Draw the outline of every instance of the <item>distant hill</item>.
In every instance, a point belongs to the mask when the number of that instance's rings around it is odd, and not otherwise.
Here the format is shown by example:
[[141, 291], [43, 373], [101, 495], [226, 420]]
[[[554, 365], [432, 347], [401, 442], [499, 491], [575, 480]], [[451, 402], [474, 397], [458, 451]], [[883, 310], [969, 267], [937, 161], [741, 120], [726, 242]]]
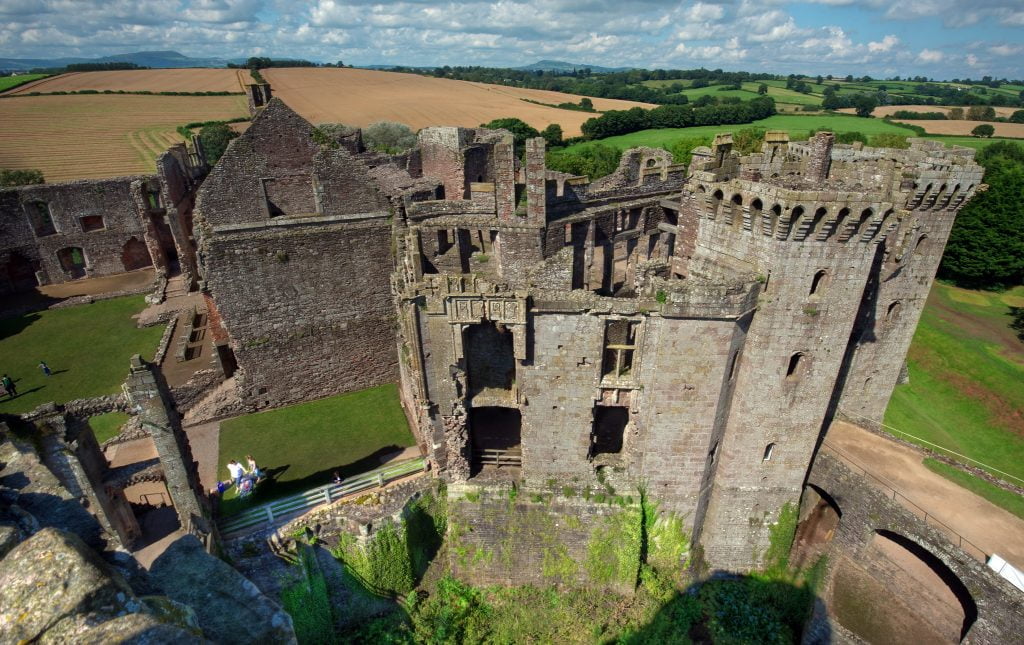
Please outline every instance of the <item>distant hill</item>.
[[[21, 71], [36, 68], [54, 68], [63, 67], [70, 64], [89, 63], [129, 62], [140, 66], [156, 68], [217, 67], [225, 67], [229, 60], [216, 58], [192, 58], [175, 51], [146, 51], [91, 58], [70, 57], [51, 59], [24, 59], [0, 58], [0, 70], [13, 71]], [[229, 62], [244, 62], [244, 59], [236, 59]]]
[[574, 70], [590, 69], [592, 73], [601, 74], [628, 71], [633, 67], [619, 67], [613, 68], [594, 65], [571, 63], [563, 61], [547, 60], [542, 60], [530, 65], [518, 67], [513, 69], [525, 71], [538, 71], [571, 72]]

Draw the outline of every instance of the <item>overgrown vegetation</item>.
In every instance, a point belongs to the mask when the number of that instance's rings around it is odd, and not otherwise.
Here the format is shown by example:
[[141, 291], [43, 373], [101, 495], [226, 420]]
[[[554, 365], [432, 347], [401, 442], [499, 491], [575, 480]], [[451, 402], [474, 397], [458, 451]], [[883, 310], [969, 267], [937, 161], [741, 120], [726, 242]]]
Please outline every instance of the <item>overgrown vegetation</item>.
[[363, 129], [362, 134], [364, 143], [369, 149], [390, 154], [397, 154], [405, 151], [415, 146], [417, 142], [416, 133], [407, 125], [400, 123], [388, 121], [380, 121], [372, 124]]
[[282, 591], [281, 600], [284, 609], [291, 615], [297, 639], [301, 643], [333, 643], [339, 640], [335, 634], [333, 610], [324, 575], [315, 561], [315, 556], [310, 547], [302, 545], [299, 552], [299, 566], [303, 574], [300, 580]]
[[16, 169], [10, 170], [0, 169], [0, 187], [13, 187], [25, 185], [43, 184], [45, 181], [42, 171], [35, 169], [24, 169], [20, 170]]
[[199, 132], [199, 139], [201, 143], [207, 160], [211, 165], [216, 163], [223, 155], [231, 141], [240, 135], [230, 128], [226, 123], [221, 122], [203, 126]]

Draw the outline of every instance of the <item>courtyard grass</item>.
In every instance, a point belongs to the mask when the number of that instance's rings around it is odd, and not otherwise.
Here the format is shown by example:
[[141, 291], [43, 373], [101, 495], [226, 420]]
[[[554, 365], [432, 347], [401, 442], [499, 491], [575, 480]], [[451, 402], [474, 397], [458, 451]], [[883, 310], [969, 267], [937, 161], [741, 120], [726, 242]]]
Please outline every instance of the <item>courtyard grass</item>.
[[[986, 464], [994, 475], [1001, 476], [997, 469], [1024, 480], [1024, 345], [1010, 327], [1010, 309], [1024, 301], [1024, 287], [1001, 293], [964, 290], [937, 282], [933, 287], [908, 354], [910, 383], [896, 387], [885, 416], [886, 425]], [[914, 441], [898, 433], [893, 434]]]
[[230, 419], [221, 424], [218, 461], [218, 478], [228, 479], [227, 463], [231, 458], [243, 463], [247, 454], [253, 455], [260, 468], [271, 474], [270, 480], [262, 482], [257, 491], [245, 500], [237, 498], [233, 487], [224, 494], [221, 505], [221, 515], [232, 515], [254, 505], [331, 482], [334, 472], [347, 477], [379, 467], [381, 456], [399, 451], [416, 443], [399, 402], [397, 386], [390, 384], [310, 402]]
[[[0, 402], [0, 414], [18, 414], [30, 411], [42, 403], [51, 401], [62, 403], [75, 399], [116, 393], [128, 374], [129, 358], [137, 353], [147, 360], [152, 359], [164, 330], [163, 325], [139, 329], [132, 317], [145, 308], [144, 297], [128, 296], [62, 309], [41, 311], [20, 316], [0, 319], [0, 372], [9, 374], [16, 384], [19, 396], [12, 400], [4, 396]], [[46, 377], [37, 366], [44, 360], [52, 370], [52, 376]]]
[[120, 428], [130, 419], [127, 414], [120, 412], [111, 412], [104, 414], [96, 415], [89, 418], [88, 423], [93, 430], [97, 442], [101, 444], [105, 441], [118, 435]]
[[923, 463], [928, 469], [934, 472], [1017, 516], [1024, 519], [1024, 497], [994, 485], [982, 479], [932, 458], [924, 458]]

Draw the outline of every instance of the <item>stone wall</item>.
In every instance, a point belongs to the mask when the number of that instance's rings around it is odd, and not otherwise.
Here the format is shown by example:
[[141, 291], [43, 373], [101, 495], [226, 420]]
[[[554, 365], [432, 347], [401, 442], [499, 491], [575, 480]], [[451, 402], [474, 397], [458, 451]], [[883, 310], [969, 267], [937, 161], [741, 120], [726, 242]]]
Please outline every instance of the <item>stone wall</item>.
[[394, 313], [387, 287], [391, 267], [389, 223], [383, 217], [356, 222], [315, 219], [261, 229], [220, 234], [205, 243], [206, 282], [231, 341], [232, 350], [244, 375], [241, 384], [243, 395], [260, 406], [289, 404], [395, 381], [397, 374]]
[[[153, 264], [147, 245], [147, 233], [131, 190], [132, 183], [144, 177], [123, 177], [103, 180], [83, 180], [53, 184], [33, 185], [0, 190], [0, 266], [7, 270], [0, 270], [0, 293], [31, 288], [36, 283], [27, 279], [39, 270], [45, 281], [56, 283], [78, 278], [115, 274]], [[57, 253], [65, 249], [79, 249], [82, 264], [80, 270], [62, 263]]]

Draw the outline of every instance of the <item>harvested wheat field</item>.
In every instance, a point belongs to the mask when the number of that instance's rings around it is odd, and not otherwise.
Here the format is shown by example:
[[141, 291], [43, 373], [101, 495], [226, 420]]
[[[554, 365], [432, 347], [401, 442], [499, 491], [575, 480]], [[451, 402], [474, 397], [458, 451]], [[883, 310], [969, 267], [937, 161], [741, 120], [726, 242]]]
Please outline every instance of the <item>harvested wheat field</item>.
[[[356, 69], [304, 68], [271, 68], [261, 72], [271, 85], [274, 94], [312, 123], [336, 122], [354, 126], [364, 126], [383, 120], [403, 122], [414, 129], [430, 126], [445, 125], [474, 127], [497, 118], [518, 117], [539, 130], [552, 123], [558, 123], [566, 136], [580, 135], [580, 124], [596, 114], [555, 108], [529, 103], [519, 99], [528, 98], [548, 103], [579, 102], [580, 96], [537, 90], [528, 90], [409, 74]], [[596, 109], [626, 109], [637, 106], [656, 107], [645, 103], [593, 98]]]
[[[921, 112], [942, 112], [948, 114], [952, 106], [920, 105], [888, 105], [876, 107], [872, 113], [873, 116], [880, 117], [890, 116], [898, 111]], [[998, 117], [1008, 117], [1021, 108], [1011, 107], [994, 107], [993, 109]], [[843, 108], [836, 111], [843, 113], [856, 114], [855, 108]], [[966, 112], [970, 107], [962, 105], [962, 109]]]
[[245, 92], [243, 84], [253, 82], [248, 69], [216, 69], [194, 68], [190, 69], [160, 69], [78, 72], [67, 73], [26, 84], [7, 93], [11, 95], [24, 95], [33, 92], [49, 92], [91, 90], [173, 92]]
[[228, 119], [247, 115], [246, 98], [239, 96], [188, 97], [129, 95], [61, 95], [0, 99], [0, 121], [4, 126], [0, 131], [0, 169], [34, 168], [42, 170], [48, 182], [85, 178], [100, 178], [130, 174], [154, 172], [154, 158], [172, 144], [182, 142], [175, 128], [189, 122]]
[[958, 120], [902, 120], [895, 121], [923, 127], [928, 134], [954, 135], [970, 135], [972, 130], [979, 125], [988, 124], [994, 127], [996, 137], [1017, 138], [1024, 138], [1024, 124]]

